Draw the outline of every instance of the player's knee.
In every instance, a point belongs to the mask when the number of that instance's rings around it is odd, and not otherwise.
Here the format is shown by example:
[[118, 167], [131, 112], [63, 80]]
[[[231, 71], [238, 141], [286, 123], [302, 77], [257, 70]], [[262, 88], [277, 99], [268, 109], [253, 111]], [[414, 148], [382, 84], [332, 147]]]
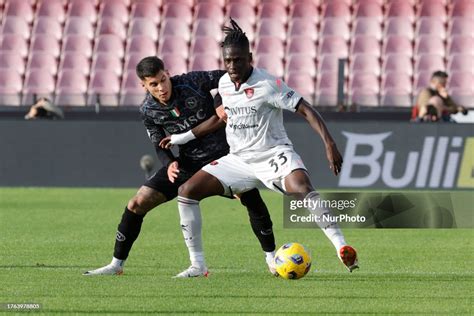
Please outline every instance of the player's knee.
[[193, 194], [195, 191], [195, 185], [191, 183], [188, 181], [180, 186], [178, 189], [178, 195], [183, 197], [192, 198], [193, 198]]
[[127, 208], [132, 212], [139, 215], [144, 215], [152, 208], [150, 207], [151, 203], [147, 200], [147, 198], [140, 196], [134, 196], [128, 203]]

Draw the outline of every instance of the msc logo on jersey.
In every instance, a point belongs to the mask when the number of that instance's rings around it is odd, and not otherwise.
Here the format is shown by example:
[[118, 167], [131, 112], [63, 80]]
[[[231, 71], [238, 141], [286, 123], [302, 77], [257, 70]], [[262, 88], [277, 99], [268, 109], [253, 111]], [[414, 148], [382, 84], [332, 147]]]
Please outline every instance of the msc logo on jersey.
[[245, 95], [246, 93], [247, 98], [249, 98], [249, 99], [253, 97], [254, 93], [254, 89], [252, 88], [246, 88], [248, 89], [244, 89]]

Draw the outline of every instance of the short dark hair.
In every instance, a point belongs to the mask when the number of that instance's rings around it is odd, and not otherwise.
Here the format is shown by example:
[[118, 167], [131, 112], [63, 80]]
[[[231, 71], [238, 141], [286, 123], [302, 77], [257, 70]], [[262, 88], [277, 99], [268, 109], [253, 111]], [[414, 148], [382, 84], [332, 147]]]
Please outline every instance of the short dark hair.
[[235, 21], [232, 18], [230, 19], [231, 27], [224, 26], [222, 29], [223, 31], [226, 35], [224, 39], [221, 43], [221, 47], [235, 46], [249, 49], [250, 47], [249, 41], [245, 33]]
[[164, 64], [164, 62], [159, 58], [155, 56], [144, 57], [137, 65], [136, 68], [136, 73], [138, 77], [142, 80], [145, 80], [146, 77], [152, 77], [156, 76], [159, 72], [165, 69]]
[[444, 78], [444, 79], [448, 78], [448, 74], [446, 72], [442, 71], [436, 71], [432, 74], [432, 78]]

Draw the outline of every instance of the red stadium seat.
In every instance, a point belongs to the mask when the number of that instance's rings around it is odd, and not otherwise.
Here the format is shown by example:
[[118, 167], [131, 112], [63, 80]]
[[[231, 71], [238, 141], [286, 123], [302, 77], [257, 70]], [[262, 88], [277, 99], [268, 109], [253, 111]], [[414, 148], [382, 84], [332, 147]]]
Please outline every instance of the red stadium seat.
[[263, 36], [257, 39], [256, 45], [254, 50], [257, 55], [262, 54], [273, 54], [280, 58], [284, 58], [285, 56], [284, 43], [279, 38], [270, 36]]
[[318, 39], [318, 35], [317, 26], [314, 20], [306, 18], [298, 18], [290, 21], [288, 29], [288, 33], [287, 37], [290, 41], [293, 37], [300, 36], [308, 37], [315, 41]]
[[427, 35], [425, 36], [421, 36], [417, 38], [415, 46], [415, 54], [419, 55], [422, 54], [426, 54], [439, 55], [443, 57], [445, 56], [445, 48], [443, 40], [440, 37]]
[[391, 90], [386, 90], [382, 91], [381, 98], [381, 106], [394, 106], [399, 107], [401, 106], [406, 107], [410, 107], [413, 105], [412, 100], [412, 95], [402, 90], [393, 89]]
[[52, 54], [55, 58], [59, 58], [60, 54], [60, 45], [59, 43], [54, 36], [50, 35], [42, 35], [40, 34], [35, 36], [31, 39], [30, 50], [29, 48], [30, 52], [43, 52]]
[[16, 52], [0, 51], [0, 70], [9, 69], [17, 71], [20, 75], [23, 75], [25, 71], [25, 62], [23, 58], [17, 53]]
[[291, 1], [287, 0], [260, 0], [260, 4], [267, 4], [269, 3], [281, 5], [285, 7], [287, 7], [289, 2]]
[[465, 71], [469, 70], [474, 73], [474, 68], [473, 57], [472, 55], [464, 54], [454, 54], [449, 57], [448, 65], [447, 70], [448, 68], [448, 73], [452, 73], [460, 71]]
[[389, 54], [384, 56], [384, 59], [382, 67], [382, 72], [384, 73], [391, 72], [395, 72], [404, 73], [411, 76], [413, 73], [413, 66], [412, 61], [410, 57], [404, 54], [398, 55], [400, 54]]
[[459, 89], [463, 89], [469, 91], [474, 91], [473, 88], [472, 82], [474, 82], [474, 74], [471, 68], [471, 72], [455, 72], [448, 77], [448, 85], [449, 89], [453, 89], [454, 88]]
[[351, 16], [350, 5], [347, 4], [343, 2], [336, 1], [332, 1], [323, 6], [322, 15], [322, 17], [327, 18], [337, 18], [335, 17], [343, 18], [349, 23], [351, 19]]
[[27, 70], [24, 86], [22, 92], [23, 95], [22, 100], [22, 105], [30, 105], [34, 103], [37, 98], [45, 97], [51, 99], [55, 90], [55, 82], [54, 77], [49, 70], [41, 69], [34, 69], [29, 72]]
[[302, 74], [305, 73], [309, 74], [313, 79], [316, 75], [316, 66], [315, 61], [311, 56], [307, 55], [292, 55], [287, 59], [286, 68], [286, 72], [287, 74], [291, 72], [298, 72]]
[[144, 58], [150, 56], [149, 54], [138, 52], [134, 52], [130, 53], [127, 53], [125, 58], [124, 67], [124, 73], [133, 72], [134, 72], [138, 63]]
[[97, 21], [97, 17], [98, 15], [95, 7], [93, 3], [88, 1], [74, 1], [70, 3], [67, 13], [68, 19], [71, 18], [80, 18], [88, 20], [91, 24], [96, 22]]
[[70, 70], [74, 70], [81, 73], [86, 76], [88, 76], [90, 71], [90, 65], [89, 58], [83, 54], [76, 52], [67, 51], [62, 53], [60, 62], [59, 67], [59, 71]]
[[211, 56], [216, 59], [217, 59], [218, 61], [221, 56], [221, 49], [219, 43], [212, 37], [200, 37], [196, 38], [191, 42], [190, 53], [191, 56], [196, 55], [205, 54]]
[[223, 24], [225, 20], [224, 19], [224, 13], [223, 8], [219, 5], [215, 3], [209, 2], [205, 2], [201, 3], [197, 3], [195, 7], [194, 19], [197, 20], [205, 19], [206, 20], [212, 20], [218, 23], [219, 24]]
[[[423, 89], [429, 86], [430, 81], [433, 71], [429, 71], [423, 70], [416, 73], [415, 72], [414, 81], [414, 93], [417, 94]], [[438, 70], [443, 70], [441, 69], [435, 69]]]
[[474, 19], [462, 17], [453, 17], [450, 24], [449, 25], [448, 33], [452, 36], [461, 35], [468, 35], [472, 36], [472, 31], [474, 28]]
[[94, 73], [102, 71], [107, 72], [113, 72], [116, 76], [120, 77], [122, 74], [122, 68], [123, 66], [121, 60], [117, 57], [112, 55], [112, 56], [106, 53], [100, 53], [95, 55], [92, 63], [91, 72]]
[[82, 54], [88, 58], [91, 58], [92, 54], [92, 43], [87, 36], [79, 35], [69, 35], [64, 37], [63, 41], [62, 50], [62, 54], [69, 52], [81, 53]]
[[192, 8], [184, 4], [180, 3], [171, 3], [171, 2], [165, 5], [164, 6], [163, 13], [163, 17], [166, 19], [179, 19], [182, 23], [186, 23], [188, 26], [191, 25], [192, 21], [193, 21]]
[[115, 18], [109, 17], [104, 17], [99, 20], [96, 31], [96, 36], [105, 35], [110, 35], [110, 34], [119, 36], [122, 40], [125, 40], [127, 36], [127, 32], [125, 26], [121, 22], [121, 21]]
[[187, 59], [189, 55], [188, 44], [184, 39], [179, 37], [168, 36], [161, 39], [158, 48], [158, 55], [161, 56], [165, 54], [174, 54], [180, 58]]
[[135, 36], [131, 36], [127, 42], [126, 49], [126, 55], [128, 55], [134, 53], [139, 53], [142, 55], [147, 56], [151, 56], [156, 55], [156, 50], [157, 52], [155, 41], [151, 38], [145, 35], [139, 35]]
[[17, 17], [21, 18], [28, 23], [32, 24], [34, 17], [34, 11], [31, 4], [26, 1], [8, 1], [5, 6], [4, 11], [4, 16], [7, 17], [11, 16], [12, 17]]
[[414, 30], [413, 25], [411, 21], [406, 19], [407, 18], [390, 18], [389, 20], [388, 18], [385, 28], [385, 33], [387, 36], [391, 36], [395, 35], [399, 36], [403, 36], [411, 40], [415, 39], [414, 38]]
[[287, 13], [286, 8], [284, 5], [274, 2], [266, 2], [260, 4], [258, 12], [258, 17], [260, 20], [265, 19], [269, 19], [277, 21], [281, 23], [282, 24], [286, 24], [287, 22]]
[[196, 20], [194, 24], [194, 28], [192, 34], [192, 38], [199, 37], [210, 37], [208, 36], [214, 37], [217, 41], [221, 41], [223, 38], [222, 32], [220, 24], [213, 20], [207, 19], [205, 20]]
[[316, 97], [315, 104], [319, 106], [337, 106], [337, 95], [338, 81], [337, 72], [331, 71], [325, 71], [318, 74], [316, 85]]
[[100, 35], [96, 40], [94, 49], [94, 53], [107, 53], [111, 55], [114, 55], [120, 58], [124, 58], [124, 47], [122, 39], [116, 35]]
[[94, 28], [89, 19], [87, 18], [77, 17], [74, 17], [67, 19], [64, 30], [64, 35], [80, 35], [85, 36], [90, 40], [94, 39]]
[[158, 39], [158, 26], [152, 21], [148, 19], [142, 18], [131, 19], [130, 25], [128, 31], [128, 37], [141, 36], [145, 36], [156, 42]]
[[119, 102], [120, 82], [120, 78], [112, 71], [100, 71], [92, 73], [88, 88], [88, 94], [87, 105], [95, 105], [98, 101], [101, 106], [117, 106]]
[[386, 16], [389, 18], [397, 17], [398, 18], [403, 18], [411, 22], [415, 21], [415, 9], [413, 5], [408, 1], [393, 1], [388, 4], [388, 6], [386, 10]]
[[372, 55], [375, 56], [380, 57], [380, 46], [379, 42], [375, 37], [365, 36], [356, 36], [353, 40], [351, 44], [351, 55], [360, 54]]
[[418, 16], [422, 18], [425, 17], [429, 17], [439, 19], [443, 21], [444, 22], [446, 22], [448, 17], [447, 14], [446, 7], [444, 3], [431, 1], [429, 2], [425, 2], [420, 4], [420, 6], [418, 10]]
[[162, 5], [164, 6], [168, 4], [178, 3], [184, 5], [185, 5], [190, 8], [192, 8], [194, 4], [194, 0], [162, 0]]
[[104, 18], [106, 17], [118, 19], [122, 24], [126, 24], [128, 21], [129, 17], [129, 13], [126, 5], [120, 2], [114, 2], [110, 1], [112, 2], [103, 2], [100, 4], [99, 15], [100, 18]]
[[145, 91], [142, 86], [140, 80], [137, 76], [134, 71], [130, 71], [125, 73], [122, 81], [121, 88], [121, 94], [120, 98], [119, 105], [124, 106], [138, 106], [142, 103], [145, 96]]
[[472, 32], [470, 36], [459, 35], [449, 38], [448, 43], [448, 52], [450, 55], [453, 54], [465, 54], [474, 55], [474, 39], [472, 36]]
[[407, 37], [403, 36], [392, 35], [387, 37], [382, 49], [384, 55], [385, 54], [404, 54], [408, 56], [413, 56], [413, 49], [411, 40]]
[[368, 73], [360, 73], [350, 77], [349, 84], [350, 89], [349, 92], [351, 103], [364, 106], [377, 106], [379, 102], [378, 101], [378, 96], [380, 91], [379, 86], [378, 78], [376, 75]]
[[58, 67], [56, 59], [54, 55], [48, 53], [38, 52], [31, 52], [27, 64], [27, 71], [30, 71], [39, 69], [49, 72], [54, 77], [57, 73]]
[[165, 65], [165, 69], [166, 67], [172, 76], [175, 75], [179, 75], [187, 72], [188, 71], [186, 59], [183, 58], [174, 54], [162, 54], [164, 55], [160, 55]]
[[231, 4], [240, 4], [249, 5], [253, 7], [256, 7], [260, 1], [261, 0], [228, 0], [228, 3]]
[[10, 52], [18, 54], [23, 58], [27, 58], [26, 57], [28, 53], [28, 46], [26, 40], [13, 34], [8, 34], [6, 35], [0, 35], [0, 51], [5, 52]]
[[[319, 62], [317, 66], [317, 70], [318, 82], [320, 81], [320, 78], [324, 72], [326, 74], [333, 72], [336, 76], [338, 72], [339, 58], [337, 55], [323, 55], [319, 60]], [[348, 64], [346, 59], [345, 66], [345, 77], [348, 77]]]
[[[248, 4], [234, 3], [230, 2], [227, 6], [227, 11], [226, 9], [227, 15], [226, 13], [227, 17], [231, 17], [239, 23], [240, 26], [240, 21], [245, 20], [247, 20], [250, 24], [255, 25], [257, 20], [256, 16], [256, 12], [253, 6], [252, 6]], [[228, 18], [225, 20], [228, 21]]]
[[350, 33], [349, 26], [345, 19], [343, 18], [327, 18], [322, 21], [320, 32], [320, 37], [333, 36], [339, 36], [345, 39], [346, 41], [350, 39]]
[[67, 69], [59, 72], [58, 79], [56, 86], [56, 95], [54, 103], [60, 106], [86, 106], [87, 80], [85, 75], [75, 70]]
[[43, 0], [39, 2], [37, 7], [36, 12], [37, 17], [42, 17], [55, 18], [58, 22], [62, 23], [65, 21], [66, 15], [65, 9], [63, 4], [61, 1], [55, 0]]
[[282, 42], [286, 40], [286, 32], [285, 25], [281, 22], [277, 20], [269, 19], [261, 19], [258, 24], [257, 29], [257, 33], [258, 37], [266, 36], [270, 36], [279, 38]]
[[307, 100], [308, 102], [313, 103], [315, 91], [315, 87], [314, 80], [312, 76], [306, 73], [302, 73], [298, 72], [291, 72], [287, 75], [286, 82], [289, 87], [295, 90]]
[[286, 54], [289, 58], [292, 54], [305, 54], [311, 56], [312, 58], [316, 58], [317, 54], [316, 47], [316, 42], [314, 42], [312, 38], [308, 37], [301, 36], [297, 36], [289, 38], [289, 44], [288, 42]]
[[189, 42], [191, 38], [191, 33], [188, 24], [187, 24], [179, 19], [173, 19], [165, 19], [162, 23], [161, 29], [160, 32], [160, 37], [162, 38], [166, 36], [167, 37], [171, 36], [184, 38], [183, 39], [187, 42]]
[[474, 10], [474, 4], [472, 1], [466, 0], [468, 1], [456, 1], [453, 6], [451, 12], [451, 16], [454, 17], [463, 17], [472, 19], [473, 14]]
[[284, 74], [284, 68], [282, 60], [276, 56], [272, 54], [262, 54], [256, 57], [255, 65], [256, 67], [265, 69], [266, 71], [275, 76], [281, 78], [283, 78]]
[[321, 57], [324, 55], [332, 55], [337, 56], [341, 58], [345, 58], [348, 57], [348, 48], [347, 43], [343, 38], [336, 36], [331, 36], [327, 37], [323, 37], [321, 41], [319, 47], [319, 56]]
[[[157, 25], [159, 24], [161, 20], [160, 9], [160, 5], [157, 5], [152, 2], [146, 1], [139, 2], [133, 2], [131, 8], [131, 12], [130, 17], [132, 21], [135, 19], [144, 19]], [[162, 2], [159, 0], [160, 4]]]
[[360, 1], [355, 7], [355, 15], [356, 19], [363, 18], [372, 18], [377, 20], [380, 22], [384, 21], [383, 20], [383, 16], [382, 5], [376, 1]]
[[21, 93], [23, 81], [20, 74], [16, 70], [12, 69], [0, 69], [0, 105], [6, 105], [17, 106], [21, 104], [20, 93]]
[[306, 18], [314, 20], [317, 23], [319, 19], [319, 14], [317, 5], [311, 2], [293, 2], [290, 8], [290, 16], [293, 21], [296, 18]]
[[376, 38], [377, 40], [381, 40], [383, 35], [382, 30], [382, 26], [380, 22], [376, 19], [368, 18], [360, 18], [354, 21], [354, 25], [352, 29], [353, 36], [370, 36]]
[[192, 71], [206, 71], [219, 69], [219, 61], [218, 59], [211, 55], [203, 54], [199, 54], [191, 57], [189, 65], [189, 70]]
[[444, 61], [444, 59], [441, 55], [435, 54], [422, 54], [418, 56], [415, 62], [415, 72], [427, 71], [432, 72], [439, 70], [444, 70], [446, 69]]
[[33, 35], [46, 34], [48, 34], [54, 36], [57, 40], [61, 40], [63, 33], [62, 27], [60, 23], [56, 20], [54, 18], [50, 18], [44, 17], [46, 18], [39, 18], [35, 20], [32, 31]]
[[403, 91], [409, 94], [412, 90], [412, 85], [411, 76], [403, 72], [386, 72], [382, 77], [382, 90], [387, 91], [394, 90], [399, 91]]
[[426, 36], [428, 35], [438, 37], [444, 40], [446, 37], [446, 29], [443, 21], [440, 19], [435, 18], [431, 17], [427, 18], [425, 17], [419, 19], [417, 24], [416, 31], [417, 36]]
[[28, 24], [24, 19], [20, 17], [6, 16], [4, 19], [3, 23], [1, 24], [0, 33], [5, 35], [10, 34], [21, 37], [27, 41], [30, 37], [31, 31], [30, 33], [30, 28]]
[[358, 73], [371, 73], [377, 76], [380, 76], [381, 72], [379, 60], [378, 61], [378, 56], [374, 55], [360, 54], [352, 55], [349, 72], [353, 74]]

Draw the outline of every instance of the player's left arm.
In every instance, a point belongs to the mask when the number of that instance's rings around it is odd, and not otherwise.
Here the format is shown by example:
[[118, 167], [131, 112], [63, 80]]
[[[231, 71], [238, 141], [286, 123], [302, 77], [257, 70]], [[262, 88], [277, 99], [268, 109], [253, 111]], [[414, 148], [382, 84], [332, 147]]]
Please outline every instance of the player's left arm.
[[334, 140], [331, 135], [323, 119], [319, 113], [305, 100], [301, 98], [297, 105], [296, 113], [297, 113], [305, 118], [313, 129], [320, 135], [325, 146], [327, 159], [328, 159], [330, 166], [335, 175], [338, 175], [341, 170], [343, 160], [341, 155]]

